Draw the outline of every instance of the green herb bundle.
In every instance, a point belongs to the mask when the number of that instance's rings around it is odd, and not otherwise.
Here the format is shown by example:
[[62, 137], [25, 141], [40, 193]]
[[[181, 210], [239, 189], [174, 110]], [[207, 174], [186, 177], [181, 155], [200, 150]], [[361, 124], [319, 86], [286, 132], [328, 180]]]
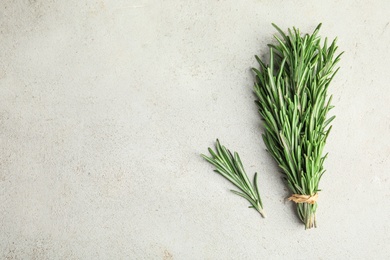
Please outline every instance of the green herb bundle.
[[253, 185], [251, 184], [242, 164], [240, 157], [237, 152], [234, 152], [234, 155], [224, 146], [221, 145], [217, 138], [216, 145], [216, 149], [215, 153], [211, 148], [208, 148], [211, 157], [202, 154], [201, 156], [217, 168], [214, 170], [228, 180], [237, 187], [241, 191], [230, 190], [235, 194], [240, 196], [246, 199], [251, 205], [249, 208], [254, 208], [264, 217], [263, 205], [261, 199], [257, 183], [257, 172], [254, 176]]
[[279, 28], [273, 24], [281, 36], [275, 36], [278, 44], [269, 46], [270, 55], [269, 64], [265, 64], [259, 57], [255, 56], [260, 65], [260, 69], [253, 69], [256, 75], [256, 82], [254, 88], [260, 113], [264, 121], [265, 131], [262, 136], [267, 148], [282, 170], [283, 176], [293, 195], [288, 199], [296, 202], [299, 217], [307, 228], [317, 227], [315, 215], [317, 207], [316, 201], [318, 196], [320, 179], [325, 171], [323, 165], [326, 155], [323, 156], [324, 145], [331, 129], [330, 124], [334, 117], [326, 118], [331, 107], [331, 98], [326, 95], [330, 83], [338, 70], [335, 66], [339, 60], [341, 54], [336, 57], [336, 39], [328, 46], [326, 38], [323, 44], [318, 34], [321, 24], [316, 28], [312, 34], [302, 36], [299, 30], [294, 28], [286, 34]]

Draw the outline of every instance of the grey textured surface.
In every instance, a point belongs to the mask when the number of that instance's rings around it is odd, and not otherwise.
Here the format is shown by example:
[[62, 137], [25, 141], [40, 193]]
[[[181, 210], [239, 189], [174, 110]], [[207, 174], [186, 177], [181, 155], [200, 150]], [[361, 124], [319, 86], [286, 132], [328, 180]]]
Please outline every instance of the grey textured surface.
[[[390, 222], [390, 134], [390, 51], [389, 1], [211, 1], [83, 1], [5, 0], [0, 2], [0, 211], [0, 258], [7, 259], [322, 259], [390, 259]], [[326, 148], [330, 153], [326, 163], [327, 173], [322, 179], [317, 218], [320, 227], [306, 232], [297, 219], [292, 205], [284, 200], [289, 194], [282, 182], [276, 166], [261, 140], [261, 122], [253, 100], [251, 67], [256, 66], [254, 54], [264, 54], [274, 32], [271, 21], [283, 28], [297, 26], [304, 32], [311, 32], [319, 22], [323, 22], [321, 36], [338, 37], [340, 49], [346, 51], [340, 64], [342, 68], [331, 86], [337, 118]], [[212, 171], [210, 166], [198, 156], [218, 137], [230, 148], [239, 152], [249, 174], [259, 172], [259, 184], [268, 218], [263, 219], [253, 210], [247, 209], [247, 202], [229, 192], [230, 184]]]

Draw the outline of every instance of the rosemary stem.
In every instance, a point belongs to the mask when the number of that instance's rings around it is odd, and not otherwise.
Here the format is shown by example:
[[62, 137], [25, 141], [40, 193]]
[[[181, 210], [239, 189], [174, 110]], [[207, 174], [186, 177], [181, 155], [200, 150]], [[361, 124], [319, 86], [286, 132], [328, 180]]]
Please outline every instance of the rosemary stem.
[[301, 220], [305, 225], [305, 229], [308, 229], [317, 227], [316, 220], [316, 215], [317, 203], [313, 204], [305, 203], [298, 203], [297, 206], [298, 214]]

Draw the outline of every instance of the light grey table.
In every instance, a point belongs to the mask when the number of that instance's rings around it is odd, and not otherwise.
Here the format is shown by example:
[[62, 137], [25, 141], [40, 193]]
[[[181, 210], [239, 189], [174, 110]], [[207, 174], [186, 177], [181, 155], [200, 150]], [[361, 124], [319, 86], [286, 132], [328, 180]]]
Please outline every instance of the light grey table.
[[[390, 17], [390, 1], [369, 1], [168, 1], [81, 1], [5, 0], [0, 3], [0, 243], [0, 258], [5, 259], [390, 259], [390, 191], [389, 187], [390, 151]], [[303, 32], [310, 32], [322, 21], [321, 36], [339, 37], [339, 47], [346, 52], [340, 64], [341, 70], [329, 88], [334, 97], [336, 119], [326, 149], [330, 153], [326, 163], [327, 172], [322, 179], [317, 218], [319, 227], [306, 232], [295, 216], [293, 205], [284, 200], [289, 194], [282, 182], [276, 166], [261, 140], [261, 121], [254, 103], [252, 66], [257, 66], [253, 55], [264, 55], [275, 31], [270, 23], [275, 21], [282, 29], [297, 25]], [[250, 176], [259, 171], [259, 184], [268, 218], [263, 219], [253, 210], [248, 209], [246, 201], [230, 193], [230, 184], [219, 176], [199, 156], [218, 137], [230, 148], [239, 152]]]

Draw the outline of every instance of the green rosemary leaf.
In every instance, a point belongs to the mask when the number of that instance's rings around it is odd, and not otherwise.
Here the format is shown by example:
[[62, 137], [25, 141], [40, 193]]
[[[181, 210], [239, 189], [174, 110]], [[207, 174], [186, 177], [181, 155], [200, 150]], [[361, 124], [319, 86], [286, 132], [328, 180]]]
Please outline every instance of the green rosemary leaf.
[[255, 196], [255, 195], [252, 191], [252, 187], [246, 174], [239, 156], [238, 153], [234, 152], [234, 160], [236, 167], [236, 171], [240, 176], [248, 190], [251, 195]]
[[235, 194], [240, 196], [246, 199], [253, 206], [249, 206], [254, 208], [264, 217], [263, 205], [261, 200], [257, 182], [257, 173], [255, 173], [254, 182], [255, 183], [251, 184], [247, 175], [244, 169], [242, 162], [238, 153], [234, 152], [234, 155], [225, 147], [221, 145], [218, 139], [216, 141], [216, 149], [215, 153], [211, 148], [207, 148], [212, 156], [212, 158], [202, 154], [201, 155], [204, 159], [216, 167], [215, 171], [228, 180], [238, 188], [241, 192], [230, 190]]
[[[282, 171], [288, 187], [295, 194], [302, 195], [308, 197], [317, 196], [319, 182], [325, 171], [322, 167], [326, 157], [322, 155], [326, 140], [332, 128], [331, 123], [336, 116], [327, 117], [327, 113], [332, 109], [332, 97], [327, 95], [328, 87], [340, 68], [335, 68], [339, 61], [342, 54], [335, 55], [338, 49], [336, 38], [328, 45], [327, 38], [321, 45], [321, 39], [318, 35], [321, 24], [316, 27], [312, 34], [301, 35], [300, 30], [294, 27], [285, 33], [276, 25], [272, 24], [280, 35], [275, 35], [276, 44], [268, 44], [270, 57], [268, 64], [255, 56], [261, 68], [253, 69], [257, 81], [254, 85], [254, 91], [257, 97], [259, 112], [264, 121], [264, 132], [262, 137], [268, 151], [277, 162]], [[317, 206], [314, 200], [313, 204], [308, 202], [297, 203], [297, 209], [299, 217], [304, 223], [306, 228], [316, 227], [315, 214]]]
[[257, 203], [257, 202], [253, 200], [250, 196], [244, 193], [239, 192], [234, 190], [229, 190], [235, 194], [240, 196], [248, 200], [253, 206], [254, 207], [256, 207]]
[[334, 120], [335, 116], [333, 116], [331, 117], [324, 122], [323, 125], [323, 129], [330, 123]]
[[259, 199], [259, 203], [262, 208], [262, 203], [259, 190], [258, 188], [257, 179], [257, 171], [254, 175], [254, 179], [253, 183], [254, 181], [254, 186], [256, 194]]

